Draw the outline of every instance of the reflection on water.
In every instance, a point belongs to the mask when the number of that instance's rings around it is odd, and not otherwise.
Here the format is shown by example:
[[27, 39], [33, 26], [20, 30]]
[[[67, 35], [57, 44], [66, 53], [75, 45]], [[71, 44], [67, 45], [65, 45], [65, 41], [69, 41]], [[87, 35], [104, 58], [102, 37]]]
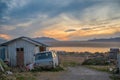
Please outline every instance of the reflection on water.
[[94, 52], [92, 53], [97, 52], [108, 52], [110, 48], [100, 47], [49, 47], [49, 50], [61, 51], [74, 52], [87, 52], [85, 51], [90, 52]]

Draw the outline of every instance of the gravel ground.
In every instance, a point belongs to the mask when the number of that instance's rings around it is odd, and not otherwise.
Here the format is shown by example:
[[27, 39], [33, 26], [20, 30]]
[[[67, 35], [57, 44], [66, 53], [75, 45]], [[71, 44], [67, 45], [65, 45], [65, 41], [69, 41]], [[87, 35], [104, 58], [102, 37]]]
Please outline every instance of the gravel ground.
[[47, 73], [45, 77], [45, 74], [43, 74], [44, 76], [41, 75], [39, 78], [39, 80], [110, 80], [109, 75], [110, 77], [110, 74], [103, 72], [98, 71], [90, 69], [80, 66], [78, 67], [68, 67], [67, 71], [59, 72], [51, 73]]

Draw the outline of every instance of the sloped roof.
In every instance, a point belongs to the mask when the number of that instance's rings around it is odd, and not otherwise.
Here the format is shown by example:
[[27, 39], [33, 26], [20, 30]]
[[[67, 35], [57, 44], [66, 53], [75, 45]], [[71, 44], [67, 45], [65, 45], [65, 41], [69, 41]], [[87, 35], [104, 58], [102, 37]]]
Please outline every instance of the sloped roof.
[[16, 41], [17, 40], [22, 39], [35, 45], [39, 46], [43, 46], [47, 47], [48, 45], [42, 43], [34, 40], [28, 37], [25, 37], [24, 36], [17, 38], [6, 42], [4, 43], [0, 44], [0, 46], [5, 46], [12, 42]]

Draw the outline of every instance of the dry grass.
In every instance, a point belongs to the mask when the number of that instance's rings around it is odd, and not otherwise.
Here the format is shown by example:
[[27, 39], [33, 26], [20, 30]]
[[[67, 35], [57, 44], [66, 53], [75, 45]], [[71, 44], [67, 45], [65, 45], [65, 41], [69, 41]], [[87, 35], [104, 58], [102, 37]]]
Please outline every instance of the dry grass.
[[110, 76], [110, 79], [113, 80], [120, 80], [120, 75], [114, 75]]
[[4, 75], [4, 78], [0, 78], [0, 80], [53, 80], [60, 79], [60, 75], [61, 75], [66, 72], [63, 71], [61, 72], [34, 72], [36, 73], [29, 72], [15, 73], [12, 75]]
[[109, 72], [110, 73], [109, 69], [110, 67], [111, 66], [106, 66], [94, 65], [86, 65], [85, 67], [92, 69], [99, 70], [97, 71]]
[[59, 80], [60, 79], [60, 75], [64, 74], [66, 72], [62, 71], [64, 72], [45, 72], [39, 73], [41, 72], [36, 73], [37, 75], [37, 80]]
[[[78, 64], [82, 64], [85, 59], [84, 57], [73, 55], [60, 55], [59, 58], [60, 56], [60, 61], [61, 65], [63, 65], [64, 67], [65, 63], [67, 64], [68, 63]], [[66, 66], [65, 65], [65, 67], [66, 67]]]

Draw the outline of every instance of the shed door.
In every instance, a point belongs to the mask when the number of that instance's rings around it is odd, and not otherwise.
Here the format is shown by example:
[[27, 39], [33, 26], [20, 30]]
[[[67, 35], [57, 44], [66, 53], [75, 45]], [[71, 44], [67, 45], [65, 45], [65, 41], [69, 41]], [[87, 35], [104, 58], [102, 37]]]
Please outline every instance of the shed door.
[[18, 67], [23, 66], [24, 66], [24, 48], [16, 48], [17, 59], [16, 57], [17, 61], [17, 66], [20, 66]]

